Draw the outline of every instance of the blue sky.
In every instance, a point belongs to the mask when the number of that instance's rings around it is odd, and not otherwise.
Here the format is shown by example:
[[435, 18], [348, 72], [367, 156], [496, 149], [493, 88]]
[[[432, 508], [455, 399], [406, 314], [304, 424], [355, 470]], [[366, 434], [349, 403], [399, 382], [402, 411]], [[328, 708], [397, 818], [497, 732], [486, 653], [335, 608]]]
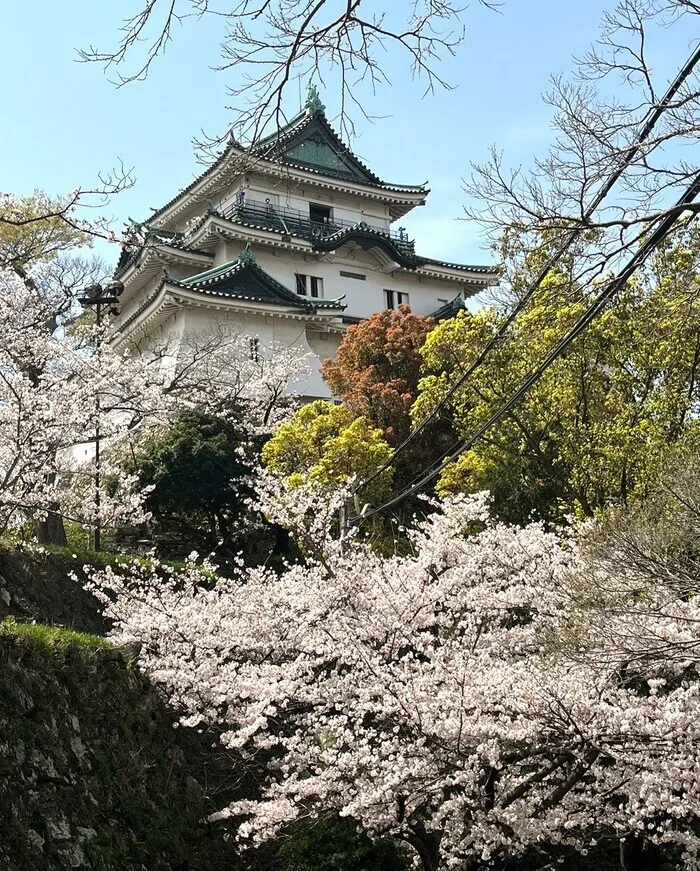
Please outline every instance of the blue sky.
[[[0, 75], [5, 85], [3, 96], [4, 135], [0, 139], [0, 189], [24, 195], [39, 187], [54, 195], [94, 183], [98, 173], [122, 162], [133, 169], [137, 184], [114, 200], [105, 210], [118, 227], [129, 217], [142, 220], [200, 172], [191, 142], [202, 130], [219, 134], [233, 119], [225, 86], [235, 80], [210, 68], [217, 63], [220, 22], [215, 18], [183, 27], [146, 80], [117, 89], [97, 64], [76, 63], [76, 48], [113, 46], [122, 16], [141, 7], [141, 0], [120, 0], [116, 3], [74, 0], [56, 4], [55, 0], [5, 0], [0, 31]], [[569, 70], [571, 55], [581, 55], [596, 35], [602, 11], [612, 5], [608, 0], [505, 0], [499, 12], [490, 11], [474, 2], [465, 15], [467, 35], [455, 58], [441, 66], [441, 74], [456, 87], [422, 98], [422, 83], [412, 80], [403, 57], [393, 54], [386, 58], [385, 71], [392, 83], [373, 95], [367, 87], [356, 91], [370, 115], [380, 118], [372, 124], [358, 119], [358, 133], [351, 146], [382, 178], [403, 184], [429, 181], [432, 191], [427, 204], [404, 220], [421, 253], [463, 262], [489, 262], [494, 259], [476, 225], [459, 220], [466, 198], [460, 184], [472, 161], [483, 161], [494, 143], [510, 165], [526, 164], [550, 142], [549, 111], [540, 99], [551, 74]], [[679, 56], [660, 46], [657, 60], [662, 65], [685, 58], [685, 43]], [[330, 87], [322, 95], [331, 119], [339, 105]], [[98, 247], [107, 258], [116, 258], [118, 252], [105, 244]]]

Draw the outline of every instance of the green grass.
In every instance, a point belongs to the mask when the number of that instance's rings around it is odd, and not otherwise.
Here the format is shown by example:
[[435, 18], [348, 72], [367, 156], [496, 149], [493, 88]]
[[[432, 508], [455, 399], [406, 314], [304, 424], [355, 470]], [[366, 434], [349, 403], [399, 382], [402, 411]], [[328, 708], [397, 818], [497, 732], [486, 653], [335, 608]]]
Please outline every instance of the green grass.
[[48, 650], [65, 650], [72, 647], [78, 647], [92, 649], [108, 648], [112, 645], [104, 638], [87, 633], [59, 627], [53, 627], [38, 623], [25, 623], [19, 622], [12, 618], [8, 618], [0, 622], [0, 634], [33, 644]]

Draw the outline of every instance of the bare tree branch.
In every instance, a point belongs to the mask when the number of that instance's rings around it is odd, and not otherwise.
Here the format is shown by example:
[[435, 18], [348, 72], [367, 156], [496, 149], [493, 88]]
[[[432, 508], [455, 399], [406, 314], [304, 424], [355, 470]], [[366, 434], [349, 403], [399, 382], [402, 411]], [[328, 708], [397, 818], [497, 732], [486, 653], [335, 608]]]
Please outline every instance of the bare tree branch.
[[[355, 85], [366, 80], [374, 88], [386, 82], [384, 55], [395, 48], [407, 58], [411, 75], [425, 82], [425, 93], [450, 86], [440, 73], [440, 64], [454, 53], [464, 38], [464, 7], [455, 0], [403, 0], [388, 11], [386, 4], [373, 0], [231, 0], [220, 9], [210, 0], [144, 0], [140, 11], [123, 21], [118, 46], [106, 51], [91, 47], [78, 53], [81, 60], [99, 63], [116, 71], [118, 86], [144, 79], [173, 38], [174, 27], [211, 16], [223, 20], [220, 71], [235, 72], [243, 78], [229, 89], [236, 102], [235, 134], [237, 139], [255, 140], [269, 123], [278, 127], [287, 122], [282, 103], [291, 81], [301, 78], [322, 80], [331, 70], [340, 76], [340, 127], [346, 135], [354, 130], [349, 105], [365, 117], [370, 116], [354, 94]], [[198, 144], [207, 152], [225, 142], [227, 135], [205, 138]], [[495, 0], [480, 0], [481, 4], [495, 10], [500, 4]]]
[[[555, 251], [579, 233], [583, 272], [589, 279], [615, 267], [623, 255], [638, 245], [640, 237], [668, 214], [679, 194], [700, 171], [700, 162], [694, 152], [700, 132], [700, 51], [696, 42], [698, 5], [680, 0], [621, 0], [613, 12], [605, 13], [598, 41], [575, 65], [572, 78], [555, 77], [544, 102], [552, 108], [555, 140], [545, 155], [534, 158], [531, 169], [509, 167], [495, 147], [486, 163], [474, 165], [465, 188], [477, 204], [467, 210], [468, 217], [480, 221], [493, 241], [500, 239], [507, 227], [510, 244], [518, 237], [523, 251], [545, 238]], [[678, 57], [678, 73], [669, 86], [656, 71], [648, 60], [662, 34], [672, 28], [691, 42], [690, 57]]]
[[[36, 191], [31, 197], [17, 197], [10, 193], [0, 192], [0, 268], [13, 268], [18, 261], [28, 262], [35, 259], [38, 250], [42, 259], [46, 257], [47, 247], [50, 256], [65, 248], [65, 239], [71, 238], [74, 246], [89, 237], [100, 238], [116, 242], [110, 219], [102, 215], [92, 218], [88, 216], [90, 210], [104, 209], [113, 197], [134, 185], [133, 171], [120, 164], [113, 170], [99, 175], [96, 185], [89, 187], [78, 187], [64, 197], [50, 197], [42, 191]], [[34, 250], [27, 246], [29, 240], [33, 240], [38, 247]], [[55, 241], [55, 249], [51, 250], [51, 236]]]

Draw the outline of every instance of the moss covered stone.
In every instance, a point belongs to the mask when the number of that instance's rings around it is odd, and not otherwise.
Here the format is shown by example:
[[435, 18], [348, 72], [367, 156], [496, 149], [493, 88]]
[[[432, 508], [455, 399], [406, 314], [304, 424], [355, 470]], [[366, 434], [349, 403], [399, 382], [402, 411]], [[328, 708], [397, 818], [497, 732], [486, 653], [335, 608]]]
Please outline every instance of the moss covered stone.
[[[80, 868], [109, 869], [221, 869], [239, 866], [232, 843], [224, 841], [221, 831], [212, 832], [203, 818], [217, 807], [204, 778], [208, 766], [195, 771], [205, 747], [211, 749], [211, 741], [195, 733], [187, 736], [201, 747], [184, 748], [172, 714], [124, 656], [98, 637], [64, 630], [6, 622], [0, 628], [0, 868], [7, 870]], [[217, 795], [217, 801], [226, 800], [225, 792]], [[230, 759], [225, 768], [230, 776]]]

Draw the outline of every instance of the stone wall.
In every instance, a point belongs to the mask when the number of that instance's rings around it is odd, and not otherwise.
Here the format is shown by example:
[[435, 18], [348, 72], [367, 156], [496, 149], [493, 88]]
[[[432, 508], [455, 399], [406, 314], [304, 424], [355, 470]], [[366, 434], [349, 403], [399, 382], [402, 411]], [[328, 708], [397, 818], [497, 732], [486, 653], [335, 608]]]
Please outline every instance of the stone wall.
[[222, 751], [211, 751], [215, 737], [173, 728], [174, 717], [138, 673], [124, 653], [105, 646], [101, 639], [73, 632], [5, 622], [0, 628], [0, 869], [18, 871], [76, 868], [129, 871], [152, 869], [215, 871], [240, 867], [231, 841], [224, 841], [219, 825], [214, 833], [202, 819], [228, 799], [224, 785], [235, 763], [220, 757]]

